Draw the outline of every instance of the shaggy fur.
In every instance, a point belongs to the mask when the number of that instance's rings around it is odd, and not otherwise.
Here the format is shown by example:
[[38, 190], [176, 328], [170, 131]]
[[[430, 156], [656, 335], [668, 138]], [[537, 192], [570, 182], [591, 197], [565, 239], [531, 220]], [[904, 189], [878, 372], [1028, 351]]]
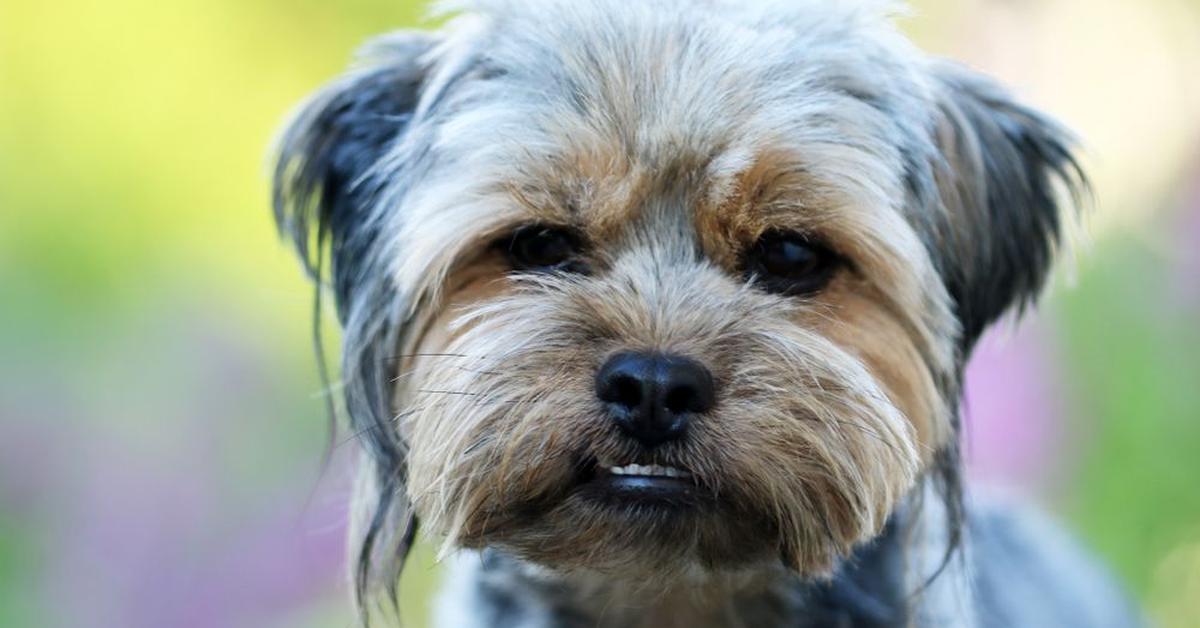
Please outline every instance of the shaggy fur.
[[[330, 282], [344, 332], [342, 373], [347, 414], [367, 453], [356, 536], [362, 545], [356, 575], [360, 600], [394, 586], [419, 522], [448, 549], [482, 549], [482, 561], [458, 578], [477, 625], [768, 625], [846, 616], [849, 625], [904, 625], [942, 607], [911, 601], [925, 578], [942, 569], [967, 525], [959, 488], [957, 403], [964, 361], [985, 326], [1038, 295], [1066, 219], [1058, 199], [1083, 185], [1064, 130], [965, 69], [925, 57], [895, 32], [884, 8], [867, 3], [694, 0], [482, 0], [468, 4], [440, 33], [394, 33], [368, 46], [359, 67], [306, 102], [284, 135], [276, 178], [275, 212], [317, 280]], [[593, 388], [597, 370], [611, 356], [631, 349], [686, 356], [711, 370], [717, 403], [692, 421], [686, 437], [649, 450], [615, 430]], [[826, 244], [843, 262], [822, 291], [801, 297], [771, 293], [744, 267], [747, 252], [763, 234], [795, 232]], [[706, 499], [685, 511], [596, 501], [577, 489], [593, 470], [634, 463], [685, 468]], [[519, 272], [496, 244], [527, 225], [554, 226], [578, 235], [577, 272]], [[498, 574], [523, 600], [482, 594]], [[982, 600], [947, 618], [949, 625], [969, 625]], [[945, 578], [961, 584], [976, 577], [960, 564]]]

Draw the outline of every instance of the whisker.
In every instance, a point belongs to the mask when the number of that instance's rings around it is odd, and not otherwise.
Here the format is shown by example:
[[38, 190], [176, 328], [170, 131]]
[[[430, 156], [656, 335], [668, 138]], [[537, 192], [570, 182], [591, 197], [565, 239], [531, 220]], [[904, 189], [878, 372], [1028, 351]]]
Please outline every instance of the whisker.
[[[381, 423], [377, 423], [368, 426], [349, 435], [342, 440], [334, 444], [333, 449], [338, 450], [353, 441], [373, 431], [378, 430], [386, 426], [386, 424]], [[389, 422], [394, 423], [405, 417], [420, 411], [425, 408], [413, 408], [400, 413], [391, 418]]]
[[802, 417], [800, 420], [809, 422], [822, 423], [833, 423], [847, 427], [855, 428], [864, 433], [876, 439], [893, 451], [893, 453], [900, 453], [894, 443], [889, 440], [882, 434], [878, 430], [851, 420], [806, 417]]
[[474, 396], [480, 396], [485, 393], [451, 390], [420, 389], [416, 392], [423, 394], [438, 394], [451, 395]]
[[393, 362], [401, 360], [422, 357], [442, 357], [465, 358], [474, 358], [483, 359], [488, 356], [475, 356], [467, 354], [455, 353], [447, 353], [431, 352], [425, 353], [421, 353], [399, 354], [382, 358], [386, 362]]

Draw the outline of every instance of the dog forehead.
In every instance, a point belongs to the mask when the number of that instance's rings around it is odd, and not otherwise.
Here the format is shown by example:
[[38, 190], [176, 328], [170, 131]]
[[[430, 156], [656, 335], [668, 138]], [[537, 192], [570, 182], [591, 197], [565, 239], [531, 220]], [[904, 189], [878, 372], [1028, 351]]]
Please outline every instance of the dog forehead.
[[680, 123], [700, 121], [718, 131], [727, 126], [711, 117], [714, 108], [735, 121], [775, 104], [794, 107], [797, 99], [810, 99], [819, 93], [850, 95], [866, 100], [891, 100], [921, 88], [914, 64], [922, 56], [895, 28], [881, 2], [807, 1], [772, 2], [760, 0], [737, 2], [694, 0], [534, 0], [520, 2], [481, 0], [464, 16], [471, 29], [484, 34], [474, 42], [479, 61], [523, 87], [530, 100], [582, 110], [599, 110], [612, 117], [607, 121], [633, 130], [627, 115], [636, 110], [642, 121]]
[[490, 0], [473, 3], [472, 31], [485, 33], [475, 43], [475, 80], [463, 80], [441, 132], [443, 148], [457, 147], [459, 155], [492, 154], [498, 178], [532, 204], [594, 209], [597, 215], [612, 216], [614, 207], [631, 208], [629, 200], [706, 184], [717, 194], [728, 190], [730, 179], [766, 155], [779, 170], [804, 170], [833, 189], [861, 197], [852, 201], [873, 204], [898, 197], [904, 145], [928, 116], [918, 95], [923, 87], [909, 51], [874, 3], [744, 3], [663, 0], [639, 2], [535, 0], [524, 4]]
[[[878, 235], [879, 248], [900, 249], [888, 258], [921, 256], [906, 217], [905, 163], [930, 158], [929, 127], [933, 113], [921, 59], [872, 3], [787, 3], [648, 0], [644, 2], [539, 0], [522, 3], [486, 0], [472, 4], [438, 54], [443, 60], [430, 83], [442, 86], [424, 95], [425, 120], [405, 144], [407, 154], [431, 155], [418, 183], [404, 196], [397, 272], [402, 282], [429, 283], [428, 266], [444, 267], [467, 250], [524, 222], [581, 224], [604, 240], [650, 206], [668, 199], [683, 213], [692, 212], [701, 231], [727, 227], [730, 218], [776, 209], [770, 220], [802, 220], [808, 215], [842, 222], [844, 233]], [[735, 206], [721, 202], [748, 179], [777, 193]], [[752, 219], [745, 221], [762, 229], [768, 220]]]

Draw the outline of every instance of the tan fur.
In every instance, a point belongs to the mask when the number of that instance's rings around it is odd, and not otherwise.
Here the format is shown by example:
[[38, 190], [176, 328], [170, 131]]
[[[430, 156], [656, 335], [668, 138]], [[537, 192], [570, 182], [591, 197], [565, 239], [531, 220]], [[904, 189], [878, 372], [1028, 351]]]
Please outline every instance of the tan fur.
[[[855, 543], [874, 535], [949, 429], [931, 373], [946, 366], [925, 360], [938, 329], [923, 328], [924, 296], [898, 294], [914, 271], [886, 269], [909, 262], [883, 242], [875, 249], [848, 236], [860, 227], [852, 212], [820, 211], [811, 196], [797, 195], [800, 174], [773, 175], [762, 161], [741, 177], [768, 189], [768, 194], [743, 194], [737, 211], [714, 212], [666, 181], [628, 184], [593, 168], [621, 161], [556, 159], [557, 181], [591, 180], [588, 195], [532, 197], [522, 192], [514, 201], [533, 223], [548, 219], [536, 207], [573, 205], [573, 220], [586, 232], [597, 273], [589, 277], [507, 276], [494, 251], [449, 273], [448, 290], [418, 345], [400, 394], [403, 430], [412, 446], [409, 493], [420, 515], [451, 544], [506, 546], [531, 559], [566, 568], [658, 570], [692, 565], [745, 564], [778, 555], [803, 573], [823, 573]], [[690, 356], [708, 365], [718, 383], [718, 406], [695, 424], [688, 442], [646, 456], [616, 433], [591, 393], [594, 372], [608, 355], [627, 349], [653, 349]], [[689, 530], [667, 530], [598, 511], [571, 495], [574, 472], [580, 461], [663, 462], [687, 469], [729, 509], [698, 518]], [[769, 227], [801, 229], [823, 235], [854, 262], [825, 293], [809, 300], [774, 297], [748, 286], [729, 268], [740, 253], [736, 247]], [[695, 241], [721, 243], [710, 245], [720, 266], [695, 256]], [[521, 165], [521, 172], [545, 172], [546, 164]], [[590, 171], [567, 174], [568, 164]], [[626, 161], [622, 173], [640, 170]], [[645, 561], [647, 550], [661, 559]]]

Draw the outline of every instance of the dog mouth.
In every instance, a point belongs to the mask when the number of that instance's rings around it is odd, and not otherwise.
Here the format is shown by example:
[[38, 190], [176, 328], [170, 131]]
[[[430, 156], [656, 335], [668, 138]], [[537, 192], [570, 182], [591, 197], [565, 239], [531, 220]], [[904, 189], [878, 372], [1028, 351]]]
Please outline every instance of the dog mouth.
[[628, 464], [624, 466], [607, 466], [607, 472], [615, 476], [621, 476], [632, 479], [654, 479], [671, 478], [687, 480], [691, 478], [691, 474], [684, 470], [669, 466]]
[[588, 499], [616, 505], [632, 505], [689, 506], [699, 504], [705, 493], [693, 474], [687, 470], [679, 467], [655, 464], [640, 464], [634, 463], [619, 465], [598, 462], [589, 466], [581, 476], [578, 485], [579, 492]]

